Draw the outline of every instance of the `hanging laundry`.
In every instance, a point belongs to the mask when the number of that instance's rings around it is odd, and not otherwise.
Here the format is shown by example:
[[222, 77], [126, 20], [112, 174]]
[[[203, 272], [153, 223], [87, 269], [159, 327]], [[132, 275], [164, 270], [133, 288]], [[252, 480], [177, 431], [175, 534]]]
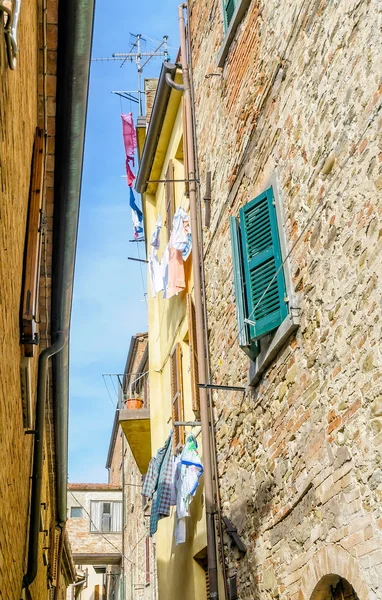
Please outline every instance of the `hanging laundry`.
[[173, 245], [176, 249], [181, 251], [183, 260], [186, 261], [191, 252], [192, 246], [192, 241], [190, 224], [188, 215], [183, 208], [179, 207], [174, 216], [172, 233], [173, 231]]
[[135, 178], [135, 176], [131, 169], [130, 165], [129, 164], [128, 159], [126, 159], [126, 169], [127, 183], [130, 188], [132, 188]]
[[122, 122], [123, 136], [126, 158], [131, 162], [134, 167], [134, 154], [137, 147], [137, 143], [136, 134], [132, 112], [126, 114], [121, 113]]
[[188, 258], [191, 252], [192, 248], [192, 240], [191, 233], [188, 233], [187, 236], [187, 241], [182, 251], [182, 255], [183, 261], [186, 261]]
[[177, 455], [173, 457], [172, 475], [171, 492], [171, 496], [170, 505], [172, 506], [176, 506], [177, 499], [176, 490], [176, 481], [178, 474], [178, 466], [180, 462], [180, 455]]
[[157, 251], [159, 249], [160, 243], [160, 231], [162, 227], [162, 222], [160, 214], [158, 214], [156, 225], [156, 227], [151, 236], [150, 241], [150, 245], [154, 247]]
[[130, 188], [130, 205], [132, 212], [132, 217], [134, 232], [134, 238], [137, 239], [143, 232], [143, 215], [141, 211], [137, 205], [136, 206], [134, 194], [132, 188]]
[[170, 298], [185, 289], [186, 285], [185, 281], [184, 266], [182, 256], [182, 252], [178, 250], [173, 247], [170, 240], [168, 268], [168, 280], [166, 292], [166, 298]]
[[169, 253], [170, 251], [169, 244], [167, 244], [161, 260], [161, 273], [163, 284], [163, 297], [165, 300], [168, 296], [167, 295], [168, 283], [169, 261]]
[[158, 215], [155, 229], [151, 235], [150, 244], [152, 247], [148, 257], [149, 271], [150, 280], [152, 296], [154, 299], [158, 293], [164, 289], [162, 271], [161, 264], [158, 258], [157, 251], [160, 245], [160, 232], [162, 225], [161, 217], [162, 216]]
[[199, 454], [197, 450], [198, 446], [195, 438], [192, 434], [187, 437], [186, 443], [180, 456], [180, 459], [176, 466], [176, 472], [174, 477], [176, 493], [176, 512], [177, 520], [175, 530], [175, 537], [176, 545], [185, 542], [186, 536], [186, 517], [189, 516], [189, 507], [195, 494], [199, 484], [199, 480], [203, 472], [203, 468]]
[[158, 520], [169, 515], [170, 511], [172, 472], [173, 468], [172, 453], [172, 440], [173, 432], [171, 432], [164, 445], [151, 460], [148, 469], [142, 488], [142, 495], [152, 499], [151, 513], [150, 518], [150, 537], [157, 531]]
[[158, 259], [156, 249], [152, 248], [149, 254], [148, 261], [149, 272], [152, 297], [155, 298], [158, 293], [164, 290], [162, 273], [161, 264]]
[[126, 159], [126, 164], [125, 162], [126, 169], [127, 183], [129, 187], [132, 187], [135, 179], [135, 176], [131, 170], [130, 163], [134, 166], [134, 154], [137, 147], [137, 142], [136, 135], [132, 113], [131, 111], [130, 113], [121, 115], [122, 121], [122, 128]]

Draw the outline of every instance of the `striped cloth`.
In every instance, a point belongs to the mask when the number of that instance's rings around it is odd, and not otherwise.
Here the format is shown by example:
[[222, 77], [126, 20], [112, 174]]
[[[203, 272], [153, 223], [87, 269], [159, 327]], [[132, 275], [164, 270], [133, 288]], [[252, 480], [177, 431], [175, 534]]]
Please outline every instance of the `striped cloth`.
[[159, 519], [170, 515], [170, 511], [172, 480], [172, 437], [173, 433], [171, 432], [163, 447], [159, 449], [155, 457], [151, 459], [142, 489], [142, 495], [152, 499], [150, 522], [150, 537], [156, 532]]

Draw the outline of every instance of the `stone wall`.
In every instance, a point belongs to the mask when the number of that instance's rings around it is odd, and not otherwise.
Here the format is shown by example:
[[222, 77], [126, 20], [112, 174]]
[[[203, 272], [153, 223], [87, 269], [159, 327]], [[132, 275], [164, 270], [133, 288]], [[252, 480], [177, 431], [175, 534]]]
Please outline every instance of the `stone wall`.
[[[76, 554], [121, 554], [121, 532], [116, 532], [104, 533], [97, 531], [91, 531], [91, 501], [122, 501], [122, 491], [120, 486], [110, 486], [107, 484], [85, 484], [82, 486], [79, 484], [69, 484], [68, 489], [68, 516], [67, 529], [74, 558], [76, 558]], [[79, 518], [70, 518], [71, 507], [82, 507], [82, 516]]]
[[122, 485], [122, 433], [118, 425], [118, 430], [115, 441], [114, 446], [112, 457], [110, 464], [108, 482], [112, 485]]
[[252, 1], [238, 28], [221, 74], [204, 77], [214, 71], [224, 34], [220, 0], [191, 1], [190, 8], [199, 162], [203, 193], [206, 171], [212, 171], [211, 228], [203, 230], [210, 351], [213, 383], [241, 385], [247, 381], [249, 362], [238, 346], [228, 219], [276, 178], [285, 217], [284, 231], [292, 280], [300, 308], [301, 326], [280, 352], [253, 390], [247, 393], [221, 392], [213, 394], [222, 504], [224, 513], [233, 520], [248, 548], [245, 558], [225, 539], [226, 560], [231, 574], [237, 573], [240, 599], [309, 598], [320, 578], [331, 572], [347, 578], [360, 598], [380, 598], [382, 593], [382, 512], [380, 506], [382, 487], [382, 376], [379, 343], [381, 336], [381, 285], [382, 127], [380, 64], [382, 60], [381, 3], [374, 1], [327, 2], [323, 0]]

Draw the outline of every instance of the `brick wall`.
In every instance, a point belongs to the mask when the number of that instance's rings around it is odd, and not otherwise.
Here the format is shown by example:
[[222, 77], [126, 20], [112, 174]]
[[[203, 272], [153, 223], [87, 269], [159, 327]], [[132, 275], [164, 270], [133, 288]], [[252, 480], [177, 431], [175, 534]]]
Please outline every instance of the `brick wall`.
[[110, 465], [109, 474], [109, 484], [114, 485], [122, 485], [122, 433], [119, 427], [115, 442], [114, 449]]
[[[36, 126], [44, 127], [43, 77], [42, 46], [42, 8], [40, 0], [22, 2], [18, 32], [19, 51], [16, 70], [8, 69], [3, 32], [0, 36], [0, 295], [0, 421], [2, 425], [2, 437], [0, 447], [1, 481], [0, 492], [2, 515], [0, 526], [0, 599], [20, 600], [22, 579], [27, 567], [26, 559], [29, 522], [29, 502], [33, 436], [25, 434], [23, 425], [20, 380], [20, 327], [19, 323], [24, 252], [33, 148]], [[44, 184], [46, 188], [46, 223], [43, 254], [47, 258], [41, 264], [41, 282], [40, 335], [42, 348], [49, 342], [49, 327], [47, 311], [50, 301], [51, 256], [52, 246], [53, 190], [55, 98], [55, 73], [57, 42], [57, 0], [47, 0], [47, 42], [48, 64], [47, 99], [47, 160]], [[54, 459], [53, 414], [49, 398], [46, 428], [47, 432], [42, 490], [44, 532], [40, 536], [37, 578], [30, 588], [32, 598], [48, 598], [48, 567], [43, 561], [43, 548], [50, 545], [50, 533], [55, 524]], [[37, 356], [32, 361], [32, 396], [35, 403], [36, 394]], [[65, 588], [65, 578], [61, 578], [61, 587]]]
[[[2, 438], [0, 446], [2, 517], [0, 523], [0, 581], [0, 598], [16, 600], [20, 595], [22, 578], [26, 564], [25, 560], [32, 436], [25, 436], [23, 426], [20, 381], [20, 339], [19, 316], [21, 293], [23, 255], [30, 180], [30, 171], [37, 115], [37, 2], [29, 2], [24, 6], [20, 16], [19, 37], [23, 50], [20, 54], [17, 71], [11, 72], [8, 67], [3, 34], [0, 38], [0, 58], [1, 62], [0, 91], [1, 96], [0, 107], [0, 188], [1, 192], [0, 213], [0, 329], [1, 333], [0, 350], [0, 420], [2, 424]], [[35, 363], [33, 375], [35, 381]]]
[[[224, 34], [219, 0], [191, 1], [191, 27], [199, 159], [202, 187], [207, 170], [212, 172], [211, 228], [203, 231], [211, 360], [214, 383], [240, 385], [248, 380], [248, 361], [234, 341], [237, 333], [228, 217], [267, 186], [272, 175], [277, 177], [285, 216], [285, 237], [289, 250], [307, 227], [290, 260], [290, 268], [301, 311], [301, 325], [250, 393], [218, 392], [213, 395], [216, 424], [221, 496], [225, 513], [234, 521], [249, 550], [243, 559], [228, 540], [224, 541], [230, 575], [237, 571], [240, 598], [309, 598], [316, 584], [327, 572], [347, 576], [359, 597], [380, 598], [382, 569], [381, 534], [382, 381], [380, 352], [381, 320], [380, 314], [382, 149], [381, 144], [382, 111], [370, 122], [382, 98], [380, 79], [382, 13], [380, 3], [374, 1], [338, 3], [319, 1], [252, 2], [233, 40], [221, 76], [206, 77], [215, 67]], [[306, 226], [314, 210], [318, 210], [311, 223]]]

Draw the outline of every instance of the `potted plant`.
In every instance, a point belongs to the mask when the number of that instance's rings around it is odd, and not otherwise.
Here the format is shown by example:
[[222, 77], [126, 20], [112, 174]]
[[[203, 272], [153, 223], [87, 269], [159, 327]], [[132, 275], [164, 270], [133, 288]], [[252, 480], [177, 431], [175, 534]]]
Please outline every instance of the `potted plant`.
[[141, 409], [143, 406], [143, 400], [140, 398], [136, 398], [132, 397], [130, 398], [125, 398], [125, 408], [128, 409]]

